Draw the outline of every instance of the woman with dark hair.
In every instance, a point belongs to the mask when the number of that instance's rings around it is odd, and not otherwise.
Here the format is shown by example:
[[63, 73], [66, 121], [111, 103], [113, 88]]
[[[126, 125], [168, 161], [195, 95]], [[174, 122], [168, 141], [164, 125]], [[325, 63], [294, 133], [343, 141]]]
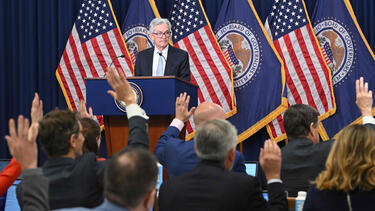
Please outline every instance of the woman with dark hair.
[[[82, 153], [94, 152], [97, 156], [99, 156], [99, 152], [101, 140], [101, 136], [100, 127], [98, 123], [93, 119], [93, 112], [91, 107], [89, 108], [89, 112], [87, 111], [86, 106], [84, 101], [80, 101], [79, 106], [79, 110], [81, 118], [80, 123], [81, 121], [83, 135], [85, 138], [82, 148]], [[99, 161], [105, 160], [105, 158], [97, 158], [98, 162]]]
[[97, 156], [99, 153], [99, 148], [101, 140], [100, 133], [100, 127], [98, 123], [94, 120], [90, 118], [84, 117], [86, 118], [81, 118], [82, 130], [83, 135], [85, 138], [82, 148], [83, 153], [92, 152], [94, 152]]
[[351, 125], [342, 130], [339, 135], [332, 148], [326, 162], [326, 169], [318, 175], [313, 185], [309, 188], [303, 211], [310, 211], [315, 210], [324, 211], [331, 211], [338, 210], [342, 211], [363, 210], [374, 210], [375, 196], [375, 132], [367, 126], [361, 125]]

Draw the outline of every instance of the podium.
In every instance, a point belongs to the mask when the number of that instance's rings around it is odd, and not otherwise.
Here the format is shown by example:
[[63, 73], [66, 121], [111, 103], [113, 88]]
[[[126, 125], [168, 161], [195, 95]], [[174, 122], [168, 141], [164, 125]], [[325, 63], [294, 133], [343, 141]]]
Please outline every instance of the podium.
[[[189, 109], [193, 106], [197, 106], [198, 101], [197, 86], [173, 76], [155, 77], [146, 76], [148, 77], [129, 77], [128, 80], [137, 94], [140, 105], [146, 112], [149, 117], [149, 127], [150, 149], [153, 153], [159, 138], [169, 125], [175, 114], [175, 100], [181, 93], [186, 92], [190, 97]], [[121, 104], [113, 99], [106, 91], [112, 89], [105, 78], [86, 78], [86, 100], [87, 106], [93, 108], [94, 115], [103, 115], [108, 155], [109, 157], [127, 145], [128, 135], [128, 122], [126, 112]]]

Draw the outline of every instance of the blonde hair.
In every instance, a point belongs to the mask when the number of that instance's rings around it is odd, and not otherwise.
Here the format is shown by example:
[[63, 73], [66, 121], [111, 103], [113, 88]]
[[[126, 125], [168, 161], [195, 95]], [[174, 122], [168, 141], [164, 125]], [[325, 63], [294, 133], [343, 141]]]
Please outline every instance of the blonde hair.
[[326, 162], [326, 170], [320, 173], [317, 178], [316, 181], [317, 188], [321, 190], [325, 189], [330, 190], [335, 190], [347, 192], [354, 189], [359, 188], [367, 191], [375, 188], [375, 132], [371, 129], [363, 125], [351, 125], [344, 129], [340, 133], [337, 139], [333, 145]]

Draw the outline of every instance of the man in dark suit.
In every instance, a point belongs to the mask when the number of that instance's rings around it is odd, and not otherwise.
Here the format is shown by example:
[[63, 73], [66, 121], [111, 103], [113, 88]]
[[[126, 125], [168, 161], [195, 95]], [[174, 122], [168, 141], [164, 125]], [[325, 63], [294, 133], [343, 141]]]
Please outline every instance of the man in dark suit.
[[[224, 109], [216, 104], [209, 102], [204, 102], [199, 105], [197, 109], [193, 108], [189, 111], [188, 109], [189, 101], [189, 97], [185, 93], [176, 98], [176, 116], [164, 133], [163, 133], [158, 142], [155, 149], [155, 154], [160, 162], [167, 170], [169, 178], [188, 172], [195, 168], [199, 162], [199, 159], [196, 154], [194, 148], [194, 139], [187, 141], [179, 139], [180, 132], [184, 126], [184, 123], [194, 114], [193, 118], [194, 120], [195, 128], [199, 128], [206, 121], [217, 119], [224, 119], [226, 118]], [[236, 153], [233, 170], [237, 172], [246, 172], [243, 155], [240, 152], [236, 151]]]
[[183, 50], [173, 47], [169, 45], [169, 41], [171, 36], [171, 23], [166, 19], [160, 18], [156, 18], [151, 21], [149, 29], [149, 36], [153, 42], [155, 47], [146, 49], [141, 51], [137, 54], [134, 73], [135, 76], [176, 76], [181, 78], [186, 81], [190, 81], [190, 72], [189, 57], [187, 52]]
[[[49, 190], [50, 209], [54, 209], [70, 207], [94, 207], [100, 204], [103, 200], [103, 187], [104, 169], [108, 161], [98, 162], [95, 153], [89, 153], [82, 154], [82, 147], [84, 139], [82, 132], [82, 128], [78, 114], [68, 110], [55, 110], [45, 115], [39, 122], [39, 140], [47, 153], [48, 159], [42, 168], [44, 175], [48, 178], [50, 183]], [[108, 91], [113, 97], [126, 103], [127, 115], [129, 122], [129, 134], [128, 147], [135, 147], [139, 146], [148, 149], [149, 143], [147, 129], [147, 125], [148, 117], [143, 110], [136, 104], [136, 100], [131, 87], [127, 82], [124, 75], [117, 76], [112, 68], [107, 68], [107, 79], [114, 91]], [[17, 187], [22, 189], [22, 183]], [[21, 194], [18, 196], [21, 202]]]
[[282, 157], [281, 178], [285, 185], [285, 187], [289, 194], [289, 196], [296, 196], [298, 191], [307, 191], [311, 181], [313, 181], [320, 172], [325, 169], [325, 162], [330, 150], [333, 141], [319, 142], [320, 140], [318, 130], [318, 118], [319, 114], [315, 109], [308, 105], [300, 104], [294, 104], [284, 113], [284, 126], [288, 139], [288, 144], [281, 149], [282, 153]]
[[216, 119], [204, 123], [197, 131], [195, 137], [195, 147], [197, 155], [201, 160], [197, 167], [190, 172], [170, 179], [166, 181], [161, 185], [159, 197], [159, 207], [160, 211], [171, 210], [212, 210], [216, 211], [225, 210], [288, 210], [288, 204], [280, 178], [281, 156], [280, 149], [274, 141], [266, 140], [264, 148], [260, 153], [259, 161], [265, 172], [268, 182], [269, 200], [268, 204], [264, 199], [257, 179], [248, 175], [234, 172], [230, 172], [235, 158], [235, 147], [237, 143], [237, 132], [234, 126], [226, 120]]

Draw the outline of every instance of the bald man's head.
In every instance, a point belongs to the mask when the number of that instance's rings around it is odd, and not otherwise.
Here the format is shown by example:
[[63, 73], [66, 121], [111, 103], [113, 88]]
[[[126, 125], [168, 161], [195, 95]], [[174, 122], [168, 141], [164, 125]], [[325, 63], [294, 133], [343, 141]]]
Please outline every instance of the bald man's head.
[[224, 119], [226, 118], [224, 109], [218, 105], [211, 102], [203, 102], [197, 107], [194, 113], [193, 120], [194, 118], [194, 123], [196, 128], [200, 128], [198, 127], [205, 122], [212, 120], [219, 119]]

